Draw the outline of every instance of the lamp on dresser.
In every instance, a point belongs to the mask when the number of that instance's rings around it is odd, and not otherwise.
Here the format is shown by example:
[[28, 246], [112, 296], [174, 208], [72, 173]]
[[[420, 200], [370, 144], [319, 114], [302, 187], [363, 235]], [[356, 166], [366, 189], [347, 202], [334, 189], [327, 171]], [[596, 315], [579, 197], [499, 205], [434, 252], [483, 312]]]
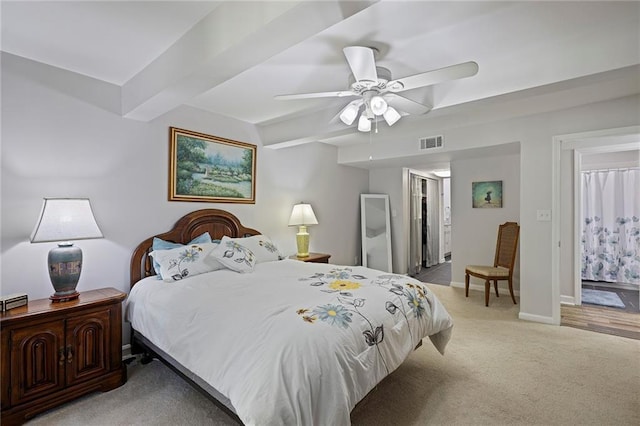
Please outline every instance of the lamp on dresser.
[[103, 238], [103, 235], [96, 222], [88, 198], [44, 198], [40, 215], [30, 239], [31, 243], [58, 242], [58, 246], [50, 250], [48, 256], [48, 269], [50, 278], [55, 291], [49, 298], [54, 302], [58, 302], [72, 300], [78, 298], [79, 294], [76, 290], [82, 267], [82, 250], [73, 244], [72, 240]]
[[294, 205], [289, 222], [289, 226], [299, 226], [299, 230], [296, 235], [297, 243], [297, 257], [304, 258], [309, 256], [309, 235], [307, 231], [307, 226], [319, 224], [310, 204], [302, 203]]

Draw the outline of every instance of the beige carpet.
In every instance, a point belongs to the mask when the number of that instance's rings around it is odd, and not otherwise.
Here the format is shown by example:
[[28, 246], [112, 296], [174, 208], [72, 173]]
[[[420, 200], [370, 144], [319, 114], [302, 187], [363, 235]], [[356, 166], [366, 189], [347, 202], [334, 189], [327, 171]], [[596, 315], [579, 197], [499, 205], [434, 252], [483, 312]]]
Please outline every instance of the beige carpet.
[[[471, 298], [465, 298], [463, 289], [432, 285], [431, 289], [439, 296], [454, 318], [454, 334], [444, 357], [427, 340], [402, 366], [380, 384], [352, 413], [353, 425], [640, 425], [640, 341], [566, 327], [551, 326], [517, 320], [518, 307], [513, 305], [509, 297], [492, 298], [488, 308], [484, 306], [483, 293], [471, 291]], [[205, 397], [193, 389], [157, 360], [147, 365], [135, 364], [129, 367], [129, 380], [123, 387], [104, 394], [96, 393], [35, 418], [30, 425], [175, 425], [236, 424]]]

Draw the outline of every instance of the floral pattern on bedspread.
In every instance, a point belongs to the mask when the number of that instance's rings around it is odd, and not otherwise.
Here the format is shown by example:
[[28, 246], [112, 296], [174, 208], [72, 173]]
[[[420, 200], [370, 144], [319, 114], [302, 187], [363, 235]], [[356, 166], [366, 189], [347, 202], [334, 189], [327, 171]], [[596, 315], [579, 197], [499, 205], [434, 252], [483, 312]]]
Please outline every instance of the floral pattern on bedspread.
[[426, 286], [412, 283], [404, 276], [392, 274], [380, 275], [370, 280], [365, 276], [352, 273], [352, 268], [335, 268], [326, 273], [319, 272], [307, 277], [300, 278], [299, 281], [311, 281], [310, 286], [321, 287], [320, 291], [328, 293], [335, 293], [335, 299], [332, 303], [328, 303], [311, 308], [300, 308], [296, 312], [306, 323], [315, 324], [319, 320], [331, 326], [346, 328], [351, 327], [353, 315], [359, 316], [368, 324], [368, 328], [362, 332], [364, 340], [368, 346], [376, 346], [378, 355], [382, 361], [388, 375], [389, 369], [378, 345], [384, 341], [384, 324], [376, 324], [361, 311], [367, 302], [366, 298], [356, 296], [357, 290], [366, 285], [373, 285], [384, 288], [391, 294], [389, 300], [384, 301], [384, 307], [397, 323], [399, 315], [403, 317], [407, 325], [409, 335], [413, 340], [413, 335], [407, 314], [410, 310], [419, 320], [425, 313], [425, 304], [431, 306], [427, 297], [428, 291]]
[[412, 278], [356, 266], [352, 267], [309, 263], [286, 259], [257, 264], [253, 273], [235, 273], [227, 268], [187, 278], [169, 285], [154, 279], [143, 280], [133, 288], [127, 301], [126, 314], [134, 329], [191, 372], [227, 398], [245, 425], [349, 425], [351, 409], [386, 376], [400, 366], [422, 339], [428, 337], [442, 355], [451, 335], [452, 319], [434, 293]]

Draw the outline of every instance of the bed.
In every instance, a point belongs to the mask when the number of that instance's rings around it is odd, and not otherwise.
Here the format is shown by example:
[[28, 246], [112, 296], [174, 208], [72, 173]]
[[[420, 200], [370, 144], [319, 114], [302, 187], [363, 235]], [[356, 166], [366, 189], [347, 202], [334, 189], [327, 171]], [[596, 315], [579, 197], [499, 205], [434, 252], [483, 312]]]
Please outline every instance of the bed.
[[[442, 355], [451, 336], [453, 322], [445, 308], [425, 285], [407, 276], [392, 274], [362, 267], [302, 262], [284, 258], [270, 239], [254, 229], [243, 226], [232, 213], [215, 209], [205, 209], [190, 213], [181, 218], [170, 231], [147, 238], [134, 251], [131, 262], [131, 291], [125, 303], [126, 318], [132, 325], [132, 346], [157, 357], [214, 400], [236, 419], [245, 424], [349, 425], [351, 411], [381, 380], [393, 372], [427, 336]], [[176, 245], [160, 250], [153, 250], [157, 241]], [[211, 243], [198, 241], [204, 234], [211, 238]]]

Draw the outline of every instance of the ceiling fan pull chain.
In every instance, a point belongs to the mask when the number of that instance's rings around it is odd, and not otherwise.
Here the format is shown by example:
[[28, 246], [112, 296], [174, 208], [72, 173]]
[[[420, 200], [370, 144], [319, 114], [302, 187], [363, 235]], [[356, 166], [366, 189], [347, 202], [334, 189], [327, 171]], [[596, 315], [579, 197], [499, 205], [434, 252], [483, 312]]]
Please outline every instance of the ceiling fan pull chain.
[[372, 161], [372, 133], [370, 130], [369, 135], [369, 149], [370, 153], [369, 157], [369, 161]]

